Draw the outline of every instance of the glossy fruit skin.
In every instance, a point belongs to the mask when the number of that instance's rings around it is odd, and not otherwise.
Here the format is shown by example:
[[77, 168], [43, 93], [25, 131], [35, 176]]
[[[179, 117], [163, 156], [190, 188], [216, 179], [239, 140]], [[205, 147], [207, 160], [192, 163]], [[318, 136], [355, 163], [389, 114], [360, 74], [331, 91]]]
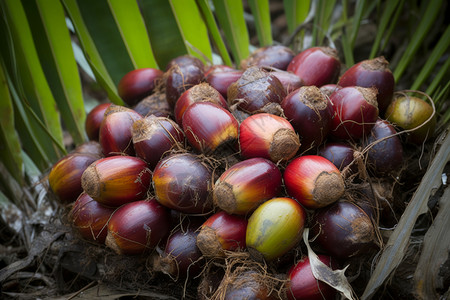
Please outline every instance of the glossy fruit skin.
[[115, 209], [113, 208], [102, 205], [85, 193], [82, 193], [75, 202], [69, 214], [69, 216], [75, 228], [84, 239], [97, 242], [103, 244], [105, 241], [107, 233], [107, 224], [111, 216]]
[[315, 209], [326, 206], [338, 200], [343, 194], [345, 190], [345, 185], [341, 174], [334, 164], [325, 158], [317, 155], [306, 155], [295, 158], [288, 164], [284, 172], [284, 181], [288, 194], [295, 199], [305, 207], [311, 209]]
[[165, 93], [161, 92], [156, 92], [144, 98], [135, 105], [132, 109], [144, 117], [148, 116], [153, 115], [157, 117], [170, 117], [172, 114], [172, 110], [169, 105], [166, 99]]
[[140, 254], [151, 251], [157, 244], [169, 234], [170, 226], [170, 216], [168, 210], [154, 199], [148, 199], [125, 204], [116, 210], [108, 223], [108, 232], [105, 244], [119, 254], [132, 255]]
[[132, 106], [152, 93], [157, 85], [157, 81], [161, 79], [163, 72], [160, 70], [153, 68], [143, 68], [139, 69], [133, 70], [124, 75], [121, 79], [118, 84], [118, 93], [122, 100], [130, 106]]
[[320, 91], [326, 96], [329, 98], [334, 92], [342, 88], [342, 87], [336, 84], [327, 84], [320, 87]]
[[222, 65], [212, 65], [205, 73], [205, 80], [214, 88], [226, 99], [227, 97], [227, 91], [230, 85], [238, 80], [242, 75], [244, 71], [234, 69], [228, 66]]
[[169, 71], [172, 67], [176, 66], [187, 65], [192, 65], [198, 68], [203, 69], [205, 67], [202, 61], [198, 58], [188, 54], [186, 55], [182, 55], [174, 58], [170, 60], [166, 67], [165, 71]]
[[272, 45], [259, 48], [252, 53], [249, 57], [241, 62], [241, 68], [246, 69], [251, 66], [264, 67], [269, 67], [276, 68], [281, 70], [285, 70], [296, 54], [288, 47], [281, 45]]
[[331, 103], [316, 86], [304, 86], [288, 94], [281, 103], [285, 116], [299, 135], [301, 144], [300, 150], [306, 151], [315, 149], [322, 144], [322, 143], [328, 135], [331, 126], [332, 108]]
[[[336, 290], [324, 282], [320, 281], [313, 276], [309, 257], [305, 256], [288, 271], [288, 279], [286, 296], [290, 300], [302, 299], [317, 300], [330, 299], [330, 300], [334, 299], [337, 292]], [[319, 254], [318, 256], [319, 260], [333, 270], [338, 268], [338, 263], [329, 256]]]
[[113, 156], [100, 159], [91, 164], [85, 171], [81, 178], [82, 186], [85, 192], [95, 200], [104, 205], [108, 206], [117, 207], [127, 203], [139, 200], [146, 199], [150, 187], [151, 179], [151, 172], [145, 161], [139, 158], [130, 156]]
[[249, 113], [268, 112], [276, 111], [276, 108], [286, 95], [286, 91], [278, 78], [265, 71], [261, 68], [255, 67], [249, 67], [238, 80], [230, 85], [227, 92], [227, 98], [229, 106], [237, 105], [240, 109]]
[[211, 171], [197, 156], [187, 153], [182, 154], [175, 154], [162, 159], [155, 168], [153, 175], [153, 185], [156, 198], [161, 204], [169, 208], [188, 214], [198, 214], [207, 213], [212, 210], [211, 183], [212, 178]]
[[196, 150], [205, 154], [212, 153], [220, 148], [228, 145], [234, 148], [239, 135], [239, 124], [233, 115], [229, 111], [218, 105], [208, 102], [198, 102], [189, 106], [186, 110], [182, 118], [183, 130], [190, 145]]
[[197, 227], [189, 226], [185, 227], [179, 228], [171, 233], [166, 242], [162, 256], [157, 258], [154, 265], [154, 270], [163, 272], [176, 280], [186, 278], [186, 277], [193, 278], [200, 274], [203, 268], [205, 260], [202, 257], [202, 253], [197, 246], [197, 237], [199, 232]]
[[246, 232], [248, 221], [243, 217], [229, 214], [224, 211], [219, 211], [208, 218], [201, 227], [197, 240], [197, 245], [205, 256], [210, 257], [221, 257], [225, 256], [223, 250], [234, 251], [246, 249]]
[[345, 87], [338, 90], [329, 97], [333, 105], [333, 114], [330, 135], [340, 139], [358, 139], [369, 133], [378, 118], [379, 112], [376, 100], [376, 90], [373, 88]]
[[123, 154], [132, 156], [136, 154], [133, 147], [131, 129], [134, 122], [142, 118], [142, 116], [133, 110], [122, 106], [112, 104], [106, 111], [100, 127], [99, 136], [99, 141], [102, 147], [105, 156], [111, 156]]
[[55, 163], [50, 171], [48, 179], [50, 187], [53, 192], [61, 202], [66, 204], [74, 202], [83, 191], [81, 180], [83, 172], [94, 162], [100, 158], [99, 155], [92, 153], [72, 153], [65, 156]]
[[176, 63], [170, 67], [166, 73], [166, 80], [165, 84], [166, 90], [166, 98], [169, 105], [173, 110], [178, 99], [185, 91], [198, 84], [203, 80], [204, 76], [204, 68], [203, 64], [180, 63]]
[[410, 130], [419, 126], [423, 126], [409, 133], [407, 140], [408, 142], [416, 144], [421, 144], [433, 136], [436, 124], [436, 115], [434, 115], [428, 123], [424, 123], [433, 115], [433, 107], [428, 103], [420, 98], [413, 96], [398, 95], [394, 97], [393, 101], [388, 107], [385, 114], [387, 120], [391, 122], [392, 124], [400, 127], [406, 130]]
[[101, 123], [104, 117], [104, 114], [111, 104], [112, 103], [101, 103], [96, 106], [87, 114], [85, 122], [85, 129], [88, 136], [89, 140], [96, 141], [100, 140], [99, 139], [99, 132]]
[[272, 75], [278, 78], [284, 88], [285, 88], [286, 94], [288, 94], [303, 86], [304, 86], [304, 84], [300, 78], [296, 75], [290, 72], [275, 69], [269, 69], [271, 75]]
[[175, 122], [168, 118], [151, 115], [133, 123], [132, 132], [133, 136], [132, 138], [136, 156], [142, 158], [149, 166], [151, 170], [153, 170], [164, 154], [172, 149], [175, 149], [182, 146], [184, 141], [184, 135], [182, 130]]
[[297, 152], [300, 146], [299, 139], [293, 127], [286, 119], [272, 114], [264, 113], [260, 113], [247, 117], [240, 125], [240, 130], [239, 139], [241, 154], [242, 157], [247, 158], [260, 157], [268, 159], [276, 163], [280, 161], [287, 161], [293, 157]]
[[[354, 160], [354, 156], [355, 150], [353, 147], [348, 144], [340, 142], [335, 142], [333, 143], [328, 143], [319, 149], [317, 154], [327, 159], [335, 165], [339, 170], [339, 171], [343, 171], [345, 167], [347, 167]], [[356, 164], [353, 164], [351, 168], [355, 171], [357, 170]]]
[[299, 203], [293, 199], [281, 197], [282, 198], [274, 198], [263, 203], [253, 212], [249, 219], [247, 228], [246, 239], [246, 243], [251, 255], [258, 260], [264, 259], [270, 261], [275, 259], [281, 256], [293, 248], [301, 240], [305, 222], [306, 215], [305, 211]]
[[312, 47], [301, 52], [295, 56], [287, 67], [287, 71], [292, 72], [301, 78], [305, 86], [310, 86], [314, 85], [318, 87], [327, 84], [334, 83], [337, 81], [340, 70], [340, 62], [336, 50], [328, 47]]
[[371, 219], [364, 210], [355, 204], [345, 201], [338, 201], [332, 205], [319, 210], [312, 220], [311, 231], [310, 236], [316, 237], [315, 241], [326, 253], [333, 257], [344, 260], [349, 258], [366, 254], [372, 249], [376, 249], [375, 244], [376, 238], [375, 229]]
[[215, 89], [207, 83], [201, 83], [194, 86], [182, 94], [175, 105], [174, 112], [176, 122], [182, 127], [182, 118], [187, 108], [192, 104], [198, 102], [210, 102], [218, 105], [224, 108], [224, 109], [228, 109], [228, 104], [224, 97]]
[[359, 62], [348, 69], [340, 78], [338, 84], [343, 87], [354, 86], [367, 87], [365, 88], [375, 87], [378, 92], [377, 97], [378, 107], [380, 112], [384, 112], [390, 103], [392, 99], [394, 91], [395, 83], [394, 77], [389, 68], [389, 63], [383, 56]]
[[215, 184], [213, 192], [213, 198], [215, 205], [224, 210], [230, 214], [245, 215], [252, 212], [259, 205], [265, 201], [277, 196], [281, 190], [282, 180], [282, 175], [279, 169], [272, 161], [262, 158], [250, 158], [235, 164], [223, 172]]
[[[398, 136], [392, 136], [397, 133], [394, 127], [387, 121], [380, 119], [378, 119], [367, 138], [363, 141], [363, 145], [366, 146], [376, 142], [367, 153], [367, 161], [368, 165], [376, 174], [381, 176], [390, 174], [399, 170], [403, 162], [403, 146]], [[389, 138], [379, 142], [376, 141], [389, 137]]]

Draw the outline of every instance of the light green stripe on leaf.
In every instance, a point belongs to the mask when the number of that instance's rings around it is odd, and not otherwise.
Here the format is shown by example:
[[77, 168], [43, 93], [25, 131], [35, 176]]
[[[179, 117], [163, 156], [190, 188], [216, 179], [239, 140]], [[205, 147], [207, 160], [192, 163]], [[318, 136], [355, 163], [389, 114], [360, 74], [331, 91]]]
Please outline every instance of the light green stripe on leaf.
[[43, 35], [36, 36], [37, 47], [44, 44], [43, 51], [39, 51], [40, 57], [44, 56], [46, 64], [43, 67], [51, 84], [52, 91], [54, 95], [63, 120], [76, 144], [80, 144], [86, 141], [84, 125], [86, 116], [83, 100], [81, 82], [71, 43], [70, 34], [66, 26], [64, 10], [59, 0], [40, 0], [36, 2], [36, 11], [40, 16], [40, 24], [42, 21]]
[[273, 41], [272, 38], [271, 21], [270, 17], [269, 0], [248, 0], [248, 3], [251, 9], [252, 15], [254, 16], [256, 29], [260, 46], [267, 46], [272, 45]]
[[422, 43], [424, 39], [433, 25], [436, 17], [442, 8], [443, 0], [430, 0], [427, 5], [424, 15], [423, 15], [419, 24], [415, 30], [414, 38], [410, 41], [407, 48], [403, 54], [400, 60], [393, 73], [396, 81], [401, 77], [408, 66], [413, 59], [419, 47]]
[[8, 170], [18, 182], [23, 182], [23, 162], [20, 154], [21, 150], [20, 140], [15, 129], [13, 105], [8, 86], [3, 63], [1, 63], [0, 66], [0, 140], [0, 158], [3, 162]]
[[142, 68], [158, 68], [158, 65], [153, 55], [150, 42], [143, 19], [136, 1], [108, 0], [109, 7], [116, 22], [117, 26], [129, 55], [133, 63], [135, 69]]
[[84, 21], [76, 0], [61, 0], [64, 5], [69, 16], [73, 24], [86, 58], [99, 84], [104, 88], [108, 95], [110, 101], [119, 105], [124, 105], [124, 103], [118, 95], [117, 88], [106, 67], [89, 31]]
[[139, 0], [139, 4], [146, 26], [149, 37], [152, 42], [152, 49], [159, 66], [164, 70], [170, 60], [181, 55], [187, 54], [187, 50], [172, 11], [169, 1], [151, 0]]
[[299, 25], [303, 23], [306, 19], [310, 10], [311, 2], [310, 0], [283, 0], [284, 9], [288, 27], [288, 32], [293, 33]]
[[202, 13], [209, 31], [216, 46], [224, 63], [229, 66], [233, 66], [232, 65], [231, 59], [225, 44], [223, 40], [216, 22], [213, 14], [210, 8], [208, 0], [197, 0], [197, 3]]
[[392, 22], [393, 16], [396, 10], [401, 10], [402, 6], [402, 0], [394, 0], [385, 2], [383, 12], [377, 28], [377, 34], [374, 42], [372, 46], [371, 52], [369, 56], [370, 59], [374, 58], [377, 54], [379, 50], [382, 39], [386, 37], [386, 31], [388, 27]]
[[448, 84], [450, 81], [448, 81], [448, 77], [450, 72], [450, 59], [447, 59], [434, 78], [432, 82], [426, 91], [426, 94], [430, 95], [434, 93], [439, 85], [446, 84]]
[[421, 86], [430, 75], [439, 60], [445, 52], [449, 49], [450, 45], [450, 26], [448, 26], [444, 33], [429, 56], [428, 60], [427, 60], [413, 84], [411, 88], [413, 90], [418, 90]]
[[212, 51], [209, 39], [206, 25], [201, 15], [195, 0], [170, 0], [171, 7], [180, 32], [189, 54], [199, 58], [205, 62], [212, 62]]
[[213, 0], [215, 10], [214, 10], [221, 27], [224, 31], [227, 42], [231, 49], [236, 66], [239, 66], [241, 61], [249, 56], [250, 52], [249, 48], [250, 46], [248, 31], [245, 21], [243, 5], [241, 1], [233, 0]]
[[48, 134], [49, 141], [43, 136], [42, 145], [45, 149], [46, 153], [51, 160], [55, 161], [60, 154], [57, 148], [61, 149], [63, 137], [59, 113], [54, 99], [44, 74], [34, 43], [27, 18], [23, 7], [21, 1], [9, 0], [2, 1], [10, 28], [13, 41], [15, 54], [17, 61], [17, 83], [20, 88], [19, 93], [21, 99], [40, 121], [45, 128], [44, 132]]

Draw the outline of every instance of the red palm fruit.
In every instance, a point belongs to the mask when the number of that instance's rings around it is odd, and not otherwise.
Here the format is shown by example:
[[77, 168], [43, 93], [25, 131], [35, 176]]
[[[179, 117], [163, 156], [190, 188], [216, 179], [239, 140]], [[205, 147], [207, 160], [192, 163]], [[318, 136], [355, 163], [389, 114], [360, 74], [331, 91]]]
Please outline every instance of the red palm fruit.
[[298, 202], [290, 198], [273, 198], [263, 203], [253, 212], [248, 221], [246, 236], [246, 245], [252, 257], [259, 261], [263, 259], [270, 261], [280, 257], [296, 246], [301, 241], [306, 217], [306, 212]]
[[107, 235], [107, 224], [111, 216], [115, 209], [114, 208], [105, 206], [94, 200], [87, 193], [81, 193], [68, 215], [76, 229], [84, 239], [101, 243], [104, 243]]
[[203, 80], [204, 76], [204, 68], [203, 63], [192, 64], [190, 63], [174, 63], [168, 70], [165, 75], [166, 80], [165, 83], [165, 89], [166, 99], [172, 109], [174, 108], [177, 101], [181, 94], [195, 85], [199, 84]]
[[326, 96], [329, 98], [333, 93], [341, 88], [343, 88], [342, 87], [336, 84], [327, 84], [320, 87], [320, 91]]
[[150, 188], [151, 176], [151, 172], [145, 161], [137, 157], [125, 156], [112, 156], [106, 158], [100, 159], [91, 164], [84, 172], [81, 178], [82, 187], [87, 194], [100, 203], [107, 206], [117, 207], [123, 204], [134, 201], [145, 199]]
[[175, 106], [174, 113], [176, 122], [182, 127], [182, 118], [187, 108], [192, 104], [198, 102], [209, 102], [217, 104], [226, 109], [228, 109], [228, 104], [224, 97], [215, 89], [207, 83], [201, 83], [194, 86], [188, 90], [183, 93], [178, 100]]
[[227, 145], [234, 147], [239, 135], [239, 124], [233, 115], [227, 110], [220, 106], [210, 102], [198, 102], [189, 106], [186, 110], [182, 118], [183, 130], [190, 145], [195, 149], [203, 153], [210, 153], [222, 148]]
[[377, 175], [384, 176], [399, 170], [403, 162], [403, 151], [402, 144], [398, 136], [393, 136], [397, 133], [394, 127], [387, 121], [378, 119], [367, 138], [364, 140], [363, 145], [370, 148], [367, 155], [367, 164]]
[[[333, 143], [328, 143], [322, 147], [318, 149], [317, 154], [327, 159], [335, 165], [339, 170], [339, 171], [343, 171], [345, 167], [347, 167], [354, 159], [355, 150], [351, 145], [344, 143], [337, 142]], [[351, 168], [352, 170], [356, 171], [356, 164], [353, 164]]]
[[158, 82], [162, 77], [163, 73], [162, 71], [154, 68], [142, 68], [140, 69], [132, 70], [124, 75], [121, 79], [118, 84], [118, 93], [124, 102], [130, 106], [132, 106], [153, 92]]
[[101, 123], [104, 117], [104, 114], [111, 104], [112, 103], [103, 103], [96, 106], [87, 114], [85, 122], [85, 129], [89, 140], [98, 141], [99, 139], [99, 132]]
[[375, 228], [371, 218], [361, 207], [353, 203], [345, 201], [338, 201], [332, 205], [321, 209], [314, 215], [312, 220], [311, 235], [315, 237], [314, 243], [316, 243], [328, 254], [339, 259], [345, 259], [366, 254], [372, 249], [375, 249], [376, 243], [376, 237]]
[[281, 83], [285, 89], [286, 93], [287, 94], [288, 94], [299, 88], [303, 86], [304, 84], [300, 78], [296, 75], [290, 72], [285, 71], [281, 70], [276, 70], [272, 69], [271, 71], [270, 69], [270, 74], [278, 78]]
[[238, 80], [242, 75], [244, 71], [234, 69], [228, 66], [222, 65], [212, 65], [205, 73], [205, 80], [214, 88], [225, 98], [227, 98], [227, 91], [230, 85]]
[[241, 154], [244, 158], [260, 157], [269, 159], [276, 163], [280, 161], [287, 161], [293, 157], [297, 152], [300, 146], [299, 138], [289, 121], [281, 117], [266, 113], [261, 113], [250, 116], [243, 121], [240, 126], [240, 130], [239, 139]]
[[131, 129], [133, 124], [136, 120], [142, 119], [142, 116], [133, 110], [122, 106], [112, 104], [106, 111], [100, 127], [99, 136], [99, 141], [102, 147], [105, 156], [112, 156], [122, 154], [131, 155], [135, 154], [133, 146]]
[[278, 78], [265, 71], [261, 68], [255, 67], [249, 67], [238, 80], [230, 85], [227, 92], [227, 99], [230, 106], [236, 104], [240, 109], [249, 113], [264, 112], [268, 112], [279, 113], [279, 104], [286, 95], [286, 91]]
[[145, 97], [134, 106], [133, 110], [145, 117], [151, 115], [159, 117], [168, 117], [172, 115], [172, 110], [167, 102], [166, 97], [164, 92], [155, 92], [149, 96]]
[[244, 217], [229, 214], [224, 211], [219, 211], [208, 218], [201, 227], [199, 234], [197, 237], [197, 245], [205, 257], [224, 257], [225, 255], [224, 250], [234, 251], [239, 250], [243, 250], [246, 246], [245, 242], [246, 236], [246, 231], [248, 222]]
[[105, 243], [108, 247], [114, 250], [117, 254], [134, 255], [140, 254], [151, 251], [162, 239], [166, 238], [169, 233], [171, 225], [170, 222], [170, 215], [168, 210], [154, 199], [146, 199], [125, 204], [116, 210], [111, 217], [108, 223], [108, 231]]
[[202, 253], [197, 246], [197, 237], [199, 233], [197, 222], [194, 221], [193, 223], [186, 226], [184, 224], [179, 228], [171, 232], [165, 244], [163, 252], [159, 255], [155, 256], [153, 260], [153, 270], [165, 273], [175, 280], [188, 277], [193, 278], [200, 274], [203, 269], [205, 261], [202, 256]]
[[252, 66], [263, 67], [271, 67], [276, 68], [281, 70], [285, 70], [293, 58], [294, 58], [295, 54], [290, 48], [282, 45], [272, 45], [259, 48], [255, 51], [246, 59], [241, 62], [241, 68], [246, 69]]
[[389, 67], [389, 62], [382, 56], [376, 58], [362, 61], [349, 68], [339, 79], [338, 84], [342, 87], [354, 86], [367, 87], [365, 88], [375, 87], [378, 91], [377, 97], [378, 107], [380, 112], [384, 112], [391, 101], [393, 96], [395, 83], [394, 77]]
[[224, 172], [222, 174], [216, 182], [213, 191], [213, 198], [215, 205], [219, 207], [230, 214], [246, 215], [254, 210], [259, 205], [263, 202], [277, 196], [281, 189], [282, 181], [282, 176], [280, 171], [276, 165], [271, 161], [263, 158], [252, 158], [236, 163]]
[[198, 58], [191, 55], [183, 55], [174, 58], [170, 60], [166, 67], [165, 71], [167, 71], [174, 66], [187, 65], [193, 65], [199, 68], [204, 69], [204, 65], [202, 61]]
[[[337, 292], [333, 287], [315, 278], [312, 272], [311, 265], [309, 257], [305, 256], [289, 270], [287, 275], [288, 279], [286, 296], [289, 300], [304, 299], [313, 300], [334, 299]], [[333, 270], [338, 268], [338, 263], [329, 256], [323, 255], [317, 255], [320, 261]]]
[[168, 151], [182, 144], [184, 140], [184, 135], [180, 127], [173, 120], [163, 117], [158, 117], [151, 115], [133, 123], [132, 130], [132, 138], [136, 156], [141, 158], [147, 162], [147, 163], [152, 171], [163, 155]]
[[188, 214], [196, 214], [207, 213], [212, 210], [212, 197], [210, 196], [212, 175], [211, 169], [196, 156], [188, 153], [171, 155], [165, 158], [160, 161], [155, 168], [153, 175], [153, 185], [156, 198], [161, 204], [172, 209]]
[[340, 71], [340, 62], [336, 50], [328, 47], [312, 47], [301, 52], [295, 56], [287, 67], [287, 71], [292, 72], [298, 76], [303, 81], [304, 85], [309, 86], [314, 85], [319, 87], [326, 84], [335, 83], [338, 78]]
[[330, 134], [336, 138], [345, 139], [358, 139], [369, 133], [378, 118], [379, 111], [378, 110], [376, 98], [376, 88], [346, 87], [337, 91], [331, 95], [330, 100], [333, 106], [333, 115]]
[[101, 158], [101, 156], [95, 153], [78, 153], [74, 152], [67, 155], [54, 164], [49, 174], [48, 180], [50, 187], [53, 192], [61, 202], [66, 204], [75, 201], [83, 191], [81, 178], [83, 173], [92, 163]]
[[286, 117], [299, 135], [301, 144], [300, 150], [307, 151], [307, 150], [316, 149], [324, 140], [327, 136], [330, 130], [332, 108], [331, 103], [325, 95], [315, 86], [304, 86], [287, 95], [281, 104]]
[[392, 102], [388, 107], [386, 111], [386, 119], [395, 125], [407, 130], [413, 130], [408, 133], [407, 141], [416, 144], [421, 144], [433, 136], [436, 125], [436, 114], [433, 114], [433, 107], [423, 99], [413, 96], [399, 94], [398, 96], [395, 96]]
[[284, 181], [289, 195], [294, 198], [305, 207], [309, 209], [314, 209], [326, 206], [338, 200], [343, 194], [345, 190], [345, 185], [341, 174], [334, 164], [325, 158], [317, 155], [305, 155], [292, 160], [287, 166], [284, 173]]

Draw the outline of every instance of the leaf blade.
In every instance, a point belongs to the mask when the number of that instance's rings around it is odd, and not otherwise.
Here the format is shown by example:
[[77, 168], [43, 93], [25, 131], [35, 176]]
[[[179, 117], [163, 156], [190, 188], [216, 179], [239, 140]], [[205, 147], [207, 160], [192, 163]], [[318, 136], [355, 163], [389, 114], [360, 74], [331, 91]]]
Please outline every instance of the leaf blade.
[[242, 2], [229, 0], [222, 1], [218, 0], [212, 0], [215, 8], [215, 14], [219, 21], [220, 26], [224, 31], [227, 41], [231, 49], [233, 55], [233, 59], [236, 65], [239, 66], [242, 60], [248, 57], [250, 53], [250, 44], [248, 32], [244, 17], [244, 11]]
[[73, 24], [86, 58], [98, 82], [106, 91], [111, 102], [120, 105], [124, 105], [123, 100], [118, 95], [117, 88], [112, 79], [95, 44], [91, 35], [85, 23], [77, 2], [77, 0], [61, 0]]
[[195, 0], [170, 0], [170, 3], [173, 13], [187, 50], [189, 54], [197, 57], [204, 62], [212, 62], [212, 51], [208, 35], [207, 28], [200, 14], [200, 12]]
[[136, 1], [107, 0], [111, 11], [123, 40], [128, 53], [133, 63], [135, 69], [142, 68], [159, 68], [152, 51], [150, 41], [148, 37], [143, 19]]
[[[45, 36], [38, 36], [36, 39], [46, 44], [44, 49], [38, 49], [42, 61], [42, 52], [46, 54], [44, 57], [46, 62], [52, 61], [52, 63], [47, 63], [43, 66], [48, 79], [52, 82], [51, 88], [53, 93], [62, 117], [68, 129], [76, 144], [80, 144], [86, 141], [84, 125], [86, 116], [82, 92], [81, 82], [72, 48], [69, 32], [66, 26], [64, 10], [59, 0], [40, 0], [36, 2], [37, 12], [40, 16]], [[40, 42], [35, 45], [39, 46]]]
[[249, 5], [253, 16], [254, 16], [255, 20], [256, 29], [258, 37], [260, 47], [272, 45], [273, 44], [272, 35], [271, 23], [269, 5], [269, 0], [248, 0]]

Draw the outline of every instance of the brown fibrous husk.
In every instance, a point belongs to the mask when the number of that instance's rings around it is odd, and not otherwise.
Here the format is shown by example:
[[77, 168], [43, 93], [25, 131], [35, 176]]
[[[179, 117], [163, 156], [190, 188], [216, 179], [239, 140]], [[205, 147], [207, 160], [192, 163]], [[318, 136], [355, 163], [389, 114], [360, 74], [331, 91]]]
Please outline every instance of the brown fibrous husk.
[[197, 246], [205, 257], [224, 257], [225, 255], [224, 251], [220, 242], [214, 229], [208, 226], [201, 227], [201, 229], [197, 237]]
[[336, 201], [344, 194], [345, 190], [345, 184], [343, 178], [339, 172], [326, 172], [324, 171], [317, 176], [314, 183], [314, 189], [312, 193], [314, 202], [319, 203], [321, 208]]
[[237, 205], [237, 201], [233, 192], [232, 186], [228, 183], [226, 182], [220, 181], [214, 185], [213, 198], [214, 204], [230, 214], [234, 213], [236, 209]]
[[300, 146], [300, 141], [298, 135], [292, 129], [282, 128], [275, 132], [269, 149], [269, 153], [271, 160], [275, 162], [282, 161], [286, 161], [293, 157], [297, 152]]

